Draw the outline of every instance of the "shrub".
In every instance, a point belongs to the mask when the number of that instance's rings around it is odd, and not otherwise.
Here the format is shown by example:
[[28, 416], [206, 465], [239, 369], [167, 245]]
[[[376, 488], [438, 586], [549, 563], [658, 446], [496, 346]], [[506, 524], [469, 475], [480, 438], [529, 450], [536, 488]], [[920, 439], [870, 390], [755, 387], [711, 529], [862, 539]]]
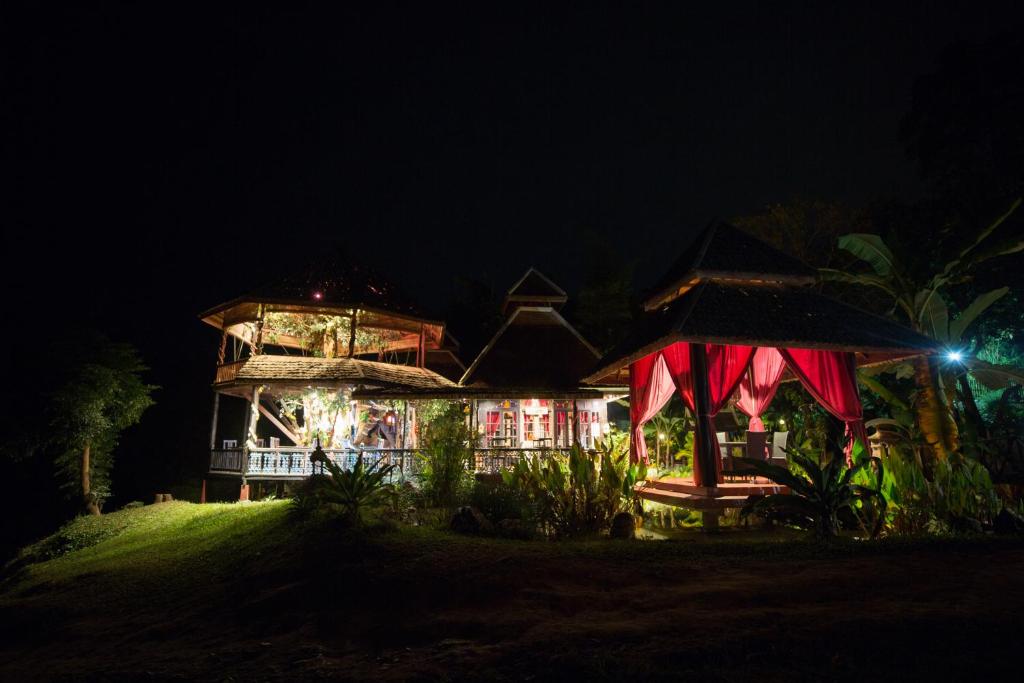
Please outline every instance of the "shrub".
[[502, 478], [486, 478], [475, 482], [468, 502], [496, 525], [503, 520], [520, 520], [524, 522], [535, 522], [535, 516], [529, 497], [525, 495], [522, 490], [507, 483]]
[[638, 473], [637, 467], [628, 465], [628, 458], [618, 445], [605, 443], [598, 454], [587, 453], [578, 445], [573, 446], [567, 456], [551, 455], [545, 458], [535, 457], [521, 459], [511, 468], [503, 473], [504, 482], [530, 501], [540, 526], [550, 535], [557, 537], [568, 537], [593, 535], [608, 529], [614, 516], [621, 511], [631, 511], [637, 504], [632, 485]]
[[[843, 451], [833, 448], [830, 454], [823, 455], [824, 465], [794, 447], [786, 450], [790, 462], [803, 470], [803, 475], [758, 459], [735, 458], [752, 472], [791, 489], [789, 494], [772, 494], [749, 502], [741, 512], [744, 517], [755, 511], [779, 516], [799, 527], [812, 529], [819, 538], [827, 540], [836, 536], [840, 527], [840, 517], [845, 515], [861, 521], [866, 517], [873, 518], [873, 523], [868, 531], [873, 538], [880, 531], [884, 522], [886, 501], [879, 488], [884, 475], [881, 461], [876, 457], [865, 458], [852, 467], [847, 467]], [[877, 469], [879, 486], [872, 487], [856, 483], [853, 479], [873, 464]]]
[[320, 504], [335, 506], [341, 511], [343, 520], [354, 525], [362, 524], [362, 510], [368, 506], [382, 502], [392, 485], [387, 480], [396, 465], [382, 465], [382, 461], [378, 460], [366, 465], [361, 455], [350, 470], [346, 470], [330, 460], [326, 460], [324, 464], [331, 475], [314, 478], [315, 494], [315, 503], [308, 503], [314, 507]]
[[453, 509], [465, 501], [471, 490], [474, 480], [472, 472], [472, 433], [465, 420], [460, 404], [454, 402], [442, 413], [428, 423], [424, 436], [424, 449], [418, 454], [423, 464], [419, 477], [425, 496], [430, 504], [447, 509]]

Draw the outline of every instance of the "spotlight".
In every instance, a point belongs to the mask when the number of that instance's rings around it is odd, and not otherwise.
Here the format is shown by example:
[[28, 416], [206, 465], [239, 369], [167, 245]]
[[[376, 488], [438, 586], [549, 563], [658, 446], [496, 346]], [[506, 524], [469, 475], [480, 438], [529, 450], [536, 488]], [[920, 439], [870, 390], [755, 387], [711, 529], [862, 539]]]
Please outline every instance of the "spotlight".
[[961, 362], [963, 359], [963, 354], [959, 351], [953, 350], [946, 353], [947, 360], [951, 362]]

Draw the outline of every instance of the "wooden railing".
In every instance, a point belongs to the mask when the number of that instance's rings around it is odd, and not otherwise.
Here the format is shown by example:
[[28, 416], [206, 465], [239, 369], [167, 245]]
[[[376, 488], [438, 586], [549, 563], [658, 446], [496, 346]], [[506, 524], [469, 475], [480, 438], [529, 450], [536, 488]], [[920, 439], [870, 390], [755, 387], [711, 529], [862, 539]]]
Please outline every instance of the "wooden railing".
[[236, 473], [241, 474], [244, 455], [243, 449], [239, 448], [231, 448], [227, 449], [215, 449], [211, 451], [210, 472]]
[[233, 362], [227, 363], [217, 366], [215, 381], [218, 384], [232, 381], [236, 378], [239, 370], [246, 360], [240, 360]]
[[[313, 450], [309, 447], [250, 448], [247, 457], [242, 448], [228, 449], [215, 449], [211, 451], [210, 472], [217, 474], [234, 474], [257, 478], [301, 479], [321, 472], [322, 466], [311, 463], [310, 456]], [[324, 449], [327, 458], [346, 470], [353, 468], [358, 458], [363, 457], [364, 463], [379, 462], [396, 465], [396, 475], [403, 477], [418, 474], [422, 467], [423, 458], [411, 449], [364, 448], [360, 449]], [[546, 457], [565, 452], [557, 449], [517, 448], [478, 448], [474, 450], [473, 464], [475, 472], [495, 474], [510, 467], [524, 457]]]

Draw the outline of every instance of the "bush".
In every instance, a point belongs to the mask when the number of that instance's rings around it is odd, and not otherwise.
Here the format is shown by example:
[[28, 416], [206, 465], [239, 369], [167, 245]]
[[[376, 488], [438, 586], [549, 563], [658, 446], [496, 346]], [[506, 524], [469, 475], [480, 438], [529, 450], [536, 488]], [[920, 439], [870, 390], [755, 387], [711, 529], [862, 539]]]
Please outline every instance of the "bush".
[[419, 476], [425, 498], [430, 504], [447, 509], [454, 509], [464, 502], [470, 493], [474, 482], [472, 471], [473, 444], [473, 434], [466, 423], [461, 404], [452, 403], [447, 410], [429, 422], [424, 435], [424, 448], [418, 455], [424, 465]]
[[475, 508], [496, 525], [504, 520], [519, 520], [525, 522], [535, 522], [535, 515], [528, 496], [525, 496], [521, 490], [508, 484], [500, 478], [486, 478], [476, 482], [473, 487], [469, 499], [470, 505]]
[[622, 511], [633, 512], [639, 504], [632, 487], [635, 481], [643, 476], [639, 467], [628, 463], [628, 457], [619, 444], [601, 444], [601, 452], [597, 454], [588, 453], [578, 445], [574, 445], [567, 456], [555, 455], [522, 459], [503, 474], [505, 483], [530, 501], [542, 530], [556, 538], [594, 535], [608, 529], [615, 515]]

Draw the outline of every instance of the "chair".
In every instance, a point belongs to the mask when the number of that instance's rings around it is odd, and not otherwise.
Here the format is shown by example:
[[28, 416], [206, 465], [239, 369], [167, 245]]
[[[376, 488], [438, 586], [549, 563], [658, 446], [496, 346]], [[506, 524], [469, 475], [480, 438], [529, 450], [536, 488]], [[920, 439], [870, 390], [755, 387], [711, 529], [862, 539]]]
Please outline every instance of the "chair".
[[788, 442], [788, 431], [777, 432], [773, 434], [770, 462], [771, 460], [773, 464], [780, 464], [784, 466], [787, 462], [785, 450]]
[[767, 432], [746, 431], [746, 438], [745, 456], [751, 459], [768, 460], [767, 447]]
[[232, 449], [236, 449], [238, 446], [238, 441], [234, 440], [224, 439], [222, 448], [225, 450]]

